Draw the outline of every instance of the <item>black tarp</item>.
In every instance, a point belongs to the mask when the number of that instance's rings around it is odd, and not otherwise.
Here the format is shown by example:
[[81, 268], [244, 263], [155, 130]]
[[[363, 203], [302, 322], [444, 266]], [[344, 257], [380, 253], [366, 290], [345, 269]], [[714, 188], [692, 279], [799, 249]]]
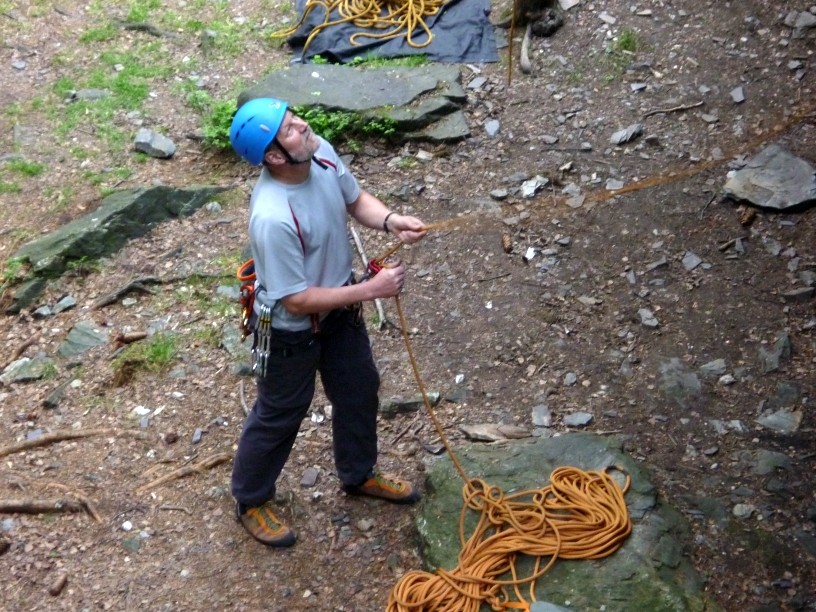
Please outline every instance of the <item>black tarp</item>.
[[[399, 57], [411, 55], [425, 55], [429, 60], [442, 63], [482, 63], [499, 61], [493, 27], [488, 19], [491, 9], [490, 0], [452, 0], [443, 6], [438, 14], [424, 19], [432, 34], [432, 40], [427, 46], [420, 48], [411, 47], [403, 36], [384, 41], [362, 37], [358, 39], [359, 45], [352, 45], [350, 39], [353, 34], [364, 31], [376, 32], [359, 28], [348, 22], [335, 25], [322, 29], [313, 39], [303, 55], [303, 47], [311, 31], [325, 20], [325, 11], [322, 7], [313, 9], [299, 28], [287, 41], [294, 51], [295, 61], [307, 61], [317, 55], [333, 63], [346, 63], [357, 57], [377, 56], [382, 57]], [[417, 28], [413, 33], [414, 43], [424, 43], [427, 39], [425, 32]], [[307, 0], [297, 0], [298, 17], [302, 16]], [[336, 9], [332, 14], [332, 20], [338, 17]]]

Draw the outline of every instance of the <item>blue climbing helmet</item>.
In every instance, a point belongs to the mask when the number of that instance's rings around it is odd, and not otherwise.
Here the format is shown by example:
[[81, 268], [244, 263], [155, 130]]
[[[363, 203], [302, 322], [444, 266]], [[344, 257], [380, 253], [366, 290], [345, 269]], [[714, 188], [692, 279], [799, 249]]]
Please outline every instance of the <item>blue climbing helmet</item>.
[[270, 144], [274, 141], [287, 111], [287, 103], [273, 98], [256, 98], [245, 103], [239, 108], [233, 118], [230, 130], [230, 142], [238, 155], [253, 165], [257, 166], [262, 162], [265, 153]]

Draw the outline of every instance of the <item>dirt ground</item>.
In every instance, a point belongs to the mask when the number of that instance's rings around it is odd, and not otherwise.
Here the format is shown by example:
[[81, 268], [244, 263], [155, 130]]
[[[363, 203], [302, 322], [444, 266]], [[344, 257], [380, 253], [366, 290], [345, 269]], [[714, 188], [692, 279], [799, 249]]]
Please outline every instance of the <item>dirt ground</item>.
[[[437, 413], [454, 447], [465, 440], [460, 425], [507, 422], [532, 429], [532, 407], [549, 404], [555, 432], [567, 431], [562, 418], [581, 409], [594, 415], [586, 430], [624, 437], [627, 451], [648, 467], [662, 496], [686, 514], [694, 531], [687, 553], [724, 610], [816, 610], [816, 564], [801, 542], [816, 531], [814, 412], [814, 302], [785, 302], [779, 294], [796, 287], [794, 258], [802, 269], [816, 264], [816, 212], [781, 214], [759, 210], [750, 224], [744, 208], [719, 198], [732, 159], [753, 154], [764, 141], [776, 142], [816, 165], [814, 34], [796, 39], [783, 21], [788, 11], [808, 11], [807, 1], [714, 3], [673, 0], [581, 2], [553, 37], [532, 39], [532, 74], [507, 73], [507, 62], [462, 68], [464, 84], [485, 76], [486, 84], [470, 91], [466, 110], [473, 137], [451, 146], [368, 144], [350, 165], [363, 184], [398, 210], [432, 221], [461, 220], [400, 253], [412, 271], [402, 301], [421, 373], [427, 388], [443, 394]], [[95, 349], [78, 361], [61, 360], [48, 380], [0, 387], [0, 452], [31, 434], [105, 429], [104, 433], [5, 455], [0, 464], [0, 502], [87, 498], [99, 514], [98, 522], [86, 513], [3, 513], [0, 528], [9, 548], [0, 554], [0, 608], [7, 610], [383, 610], [391, 588], [405, 571], [421, 567], [413, 523], [416, 511], [340, 494], [331, 459], [330, 420], [318, 418], [328, 402], [319, 393], [281, 481], [282, 517], [298, 531], [299, 542], [289, 550], [267, 550], [249, 538], [233, 520], [229, 461], [144, 489], [139, 488], [177, 469], [234, 451], [253, 385], [232, 373], [233, 360], [211, 337], [226, 324], [237, 324], [237, 311], [219, 305], [215, 287], [228, 283], [246, 238], [246, 200], [255, 172], [231, 156], [207, 151], [192, 135], [201, 125], [173, 86], [193, 73], [216, 98], [290, 60], [286, 50], [270, 47], [264, 34], [291, 10], [272, 2], [164, 3], [166, 8], [207, 22], [211, 12], [226, 10], [237, 24], [254, 23], [245, 55], [209, 54], [196, 35], [181, 30], [155, 40], [175, 74], [152, 82], [143, 122], [172, 136], [179, 148], [172, 160], [138, 160], [130, 149], [102, 150], [96, 126], [81, 124], [57, 140], [54, 83], [94, 63], [106, 48], [127, 49], [151, 34], [127, 29], [112, 43], [80, 44], [80, 33], [128, 13], [124, 2], [104, 6], [66, 2], [0, 2], [0, 104], [4, 108], [0, 155], [15, 153], [46, 166], [46, 173], [22, 182], [20, 193], [4, 193], [0, 226], [0, 259], [8, 260], [22, 241], [95, 208], [100, 186], [89, 179], [112, 167], [130, 169], [127, 179], [102, 181], [109, 188], [207, 183], [238, 186], [239, 196], [222, 201], [223, 209], [164, 224], [97, 266], [77, 269], [50, 284], [41, 303], [52, 305], [65, 294], [77, 298], [77, 308], [40, 321], [28, 311], [0, 319], [0, 353], [9, 356], [33, 337], [22, 356], [52, 355], [76, 321], [92, 319], [116, 334], [161, 326], [183, 340], [171, 369], [113, 386], [113, 345]], [[381, 421], [381, 467], [419, 483], [438, 437], [426, 415], [405, 414]], [[660, 393], [660, 365], [673, 357], [693, 369], [720, 357], [738, 377], [731, 386], [704, 379], [701, 396], [683, 409]], [[417, 391], [399, 330], [369, 326], [382, 378], [382, 398], [415, 396]], [[798, 386], [804, 418], [796, 434], [780, 435], [758, 425], [755, 418], [781, 382]], [[222, 275], [208, 283], [175, 281], [95, 311], [92, 302], [139, 275], [172, 276], [192, 273]], [[790, 469], [756, 477], [735, 460], [735, 452], [761, 449], [782, 452], [790, 458]], [[757, 356], [786, 330], [794, 350], [777, 372], [763, 374]], [[636, 122], [644, 124], [644, 136], [624, 146], [609, 144], [611, 134]], [[547, 176], [551, 186], [527, 200], [517, 191], [524, 179]], [[380, 255], [391, 245], [383, 236], [361, 229], [368, 256]], [[583, 206], [572, 209], [560, 192], [570, 182], [588, 194]], [[726, 517], [701, 517], [694, 499], [722, 504]], [[604, 189], [610, 178], [643, 187], [613, 198]], [[57, 409], [44, 408], [42, 399], [64, 382], [70, 382]], [[746, 430], [717, 433], [710, 420], [740, 421]], [[607, 53], [627, 32], [638, 42], [636, 50]], [[661, 324], [655, 330], [640, 325], [639, 309], [649, 308]], [[36, 136], [28, 145], [15, 144], [15, 126], [27, 126]], [[689, 250], [705, 263], [688, 272], [680, 261]], [[755, 506], [748, 519], [729, 516], [736, 503]], [[315, 487], [299, 486], [308, 467], [320, 470]], [[152, 411], [148, 428], [139, 430], [139, 407]], [[721, 246], [744, 236], [745, 253]], [[736, 104], [729, 93], [742, 85], [746, 101]], [[484, 125], [495, 118], [501, 127], [491, 138]], [[488, 195], [499, 188], [510, 192], [501, 203]], [[386, 303], [388, 319], [398, 324], [394, 303]], [[123, 112], [118, 127], [137, 130]]]

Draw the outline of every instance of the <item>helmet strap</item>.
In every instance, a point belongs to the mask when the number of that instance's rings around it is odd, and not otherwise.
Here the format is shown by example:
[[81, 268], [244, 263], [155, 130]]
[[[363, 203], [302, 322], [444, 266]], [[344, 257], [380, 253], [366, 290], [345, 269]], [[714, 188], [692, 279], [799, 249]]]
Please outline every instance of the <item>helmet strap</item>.
[[298, 165], [308, 163], [312, 161], [311, 157], [308, 159], [300, 161], [295, 160], [288, 151], [284, 148], [280, 142], [276, 137], [273, 141], [277, 147], [281, 152], [285, 158], [288, 164], [294, 165]]

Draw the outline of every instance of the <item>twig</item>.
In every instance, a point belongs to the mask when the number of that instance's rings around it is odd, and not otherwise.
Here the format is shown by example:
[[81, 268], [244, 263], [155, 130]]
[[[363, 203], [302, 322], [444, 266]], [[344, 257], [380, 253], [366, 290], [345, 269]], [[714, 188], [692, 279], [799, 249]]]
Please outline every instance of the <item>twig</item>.
[[110, 429], [94, 429], [92, 430], [56, 432], [44, 435], [34, 440], [26, 440], [0, 449], [0, 458], [19, 452], [43, 446], [62, 441], [104, 435], [119, 435], [123, 434], [132, 435], [139, 437], [143, 436], [142, 432]]
[[86, 510], [97, 523], [101, 523], [102, 521], [101, 517], [90, 500], [84, 495], [70, 489], [66, 486], [59, 483], [49, 483], [46, 487], [57, 488], [66, 492], [77, 499], [81, 503], [85, 506]]
[[719, 251], [723, 252], [735, 245], [738, 240], [743, 240], [748, 238], [748, 236], [742, 236], [729, 240], [726, 242], [719, 245], [718, 248]]
[[478, 282], [488, 282], [494, 280], [495, 280], [506, 277], [511, 275], [511, 273], [507, 272], [490, 277], [479, 279], [478, 278]]
[[700, 219], [702, 219], [704, 213], [710, 205], [716, 198], [717, 194], [715, 193], [700, 211], [699, 216]]
[[[354, 227], [351, 227], [351, 233], [364, 267], [367, 268], [368, 264], [368, 259], [366, 255], [360, 238]], [[378, 329], [381, 330], [388, 321], [386, 316], [380, 299], [376, 298], [374, 302], [378, 315]]]
[[674, 112], [687, 110], [701, 106], [705, 103], [701, 101], [696, 103], [688, 105], [681, 105], [665, 109], [656, 109], [649, 111], [643, 115], [644, 119], [657, 114], [662, 114]]
[[242, 379], [239, 384], [239, 399], [245, 416], [249, 416], [249, 409], [245, 399], [244, 382]]
[[[397, 441], [398, 441], [409, 432], [412, 430], [419, 419], [422, 413], [418, 413], [410, 423], [393, 437], [390, 444], [393, 447]], [[413, 434], [416, 435], [416, 432]]]
[[158, 509], [162, 510], [166, 510], [181, 511], [189, 515], [192, 514], [191, 510], [187, 508], [182, 506], [168, 505], [163, 505]]
[[210, 469], [231, 460], [233, 456], [232, 453], [220, 453], [204, 459], [195, 464], [182, 467], [166, 475], [137, 488], [136, 493], [142, 493], [161, 484], [193, 474], [201, 473], [206, 469]]

